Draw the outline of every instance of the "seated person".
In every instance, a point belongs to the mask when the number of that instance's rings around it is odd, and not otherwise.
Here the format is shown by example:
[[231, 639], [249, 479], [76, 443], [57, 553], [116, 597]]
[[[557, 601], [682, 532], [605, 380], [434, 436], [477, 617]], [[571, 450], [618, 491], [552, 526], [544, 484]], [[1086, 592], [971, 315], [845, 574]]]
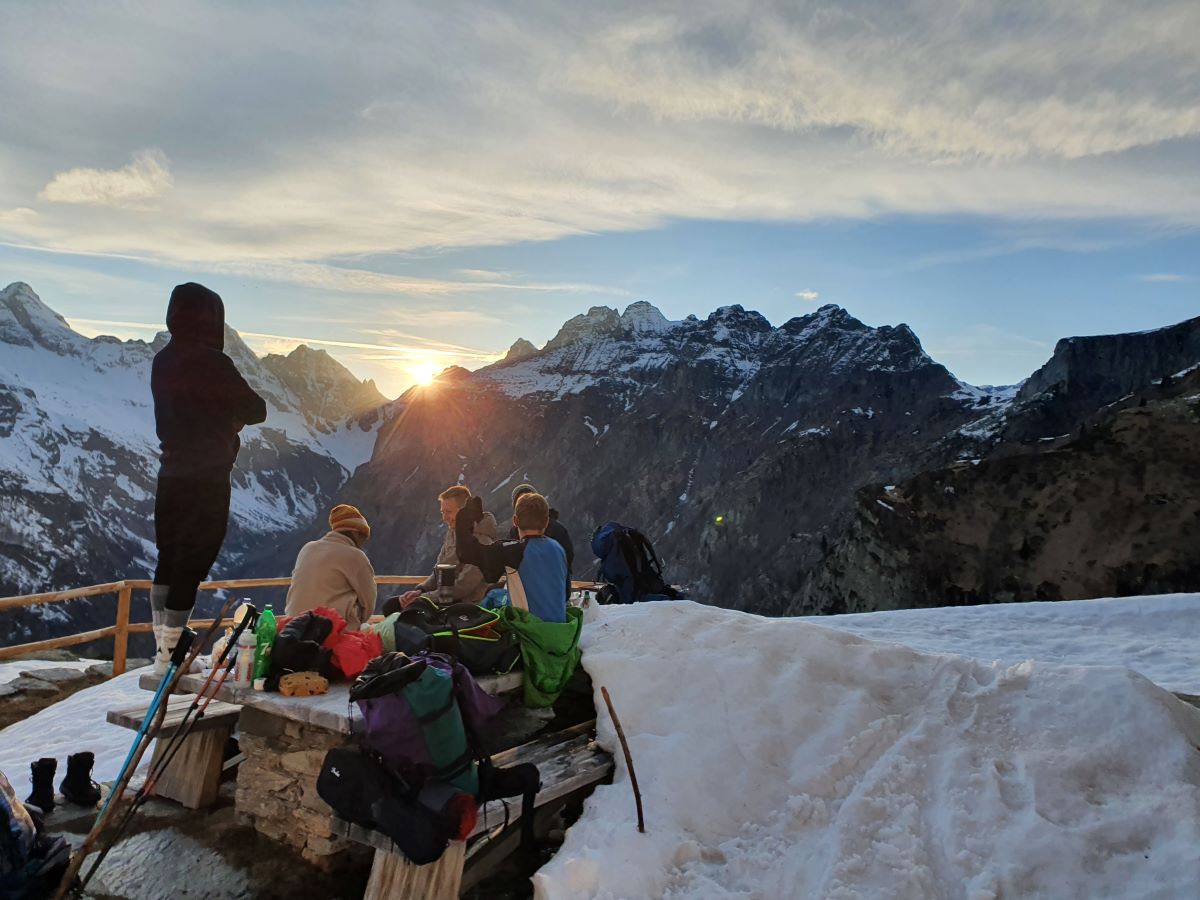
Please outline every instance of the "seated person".
[[332, 608], [345, 620], [347, 631], [356, 631], [374, 613], [377, 593], [373, 568], [368, 558], [361, 548], [371, 535], [370, 526], [357, 508], [346, 504], [338, 504], [329, 514], [330, 532], [320, 539], [305, 544], [298, 554], [287, 596], [285, 615], [295, 616], [320, 607]]
[[[549, 523], [545, 531], [545, 535], [555, 540], [563, 547], [566, 557], [568, 576], [572, 573], [573, 567], [574, 552], [573, 543], [566, 527], [560, 522], [558, 509], [550, 508], [549, 515]], [[519, 498], [528, 493], [536, 493], [536, 489], [528, 483], [524, 483], [515, 487], [512, 493], [512, 501], [514, 509]], [[520, 536], [517, 527], [513, 525], [508, 536], [512, 539], [516, 539]]]
[[[434, 572], [413, 590], [408, 591], [399, 597], [399, 606], [407, 607], [422, 594], [435, 592], [437, 588], [437, 565], [453, 565], [456, 569], [454, 584], [446, 597], [437, 597], [442, 602], [464, 602], [478, 604], [490, 586], [477, 566], [464, 564], [459, 558], [456, 551], [455, 517], [472, 497], [471, 491], [464, 485], [455, 485], [442, 492], [438, 497], [441, 517], [448, 530], [436, 560]], [[490, 544], [496, 539], [497, 531], [496, 519], [489, 513], [484, 513], [475, 525], [473, 536], [482, 544]]]
[[473, 497], [457, 515], [456, 524], [458, 557], [462, 562], [477, 565], [485, 579], [493, 582], [505, 574], [510, 602], [516, 608], [526, 609], [544, 622], [563, 623], [567, 621], [566, 608], [568, 581], [565, 552], [559, 543], [544, 534], [549, 521], [549, 506], [544, 497], [535, 493], [527, 493], [517, 499], [513, 521], [520, 535], [518, 539], [483, 545], [472, 534], [473, 527], [484, 515], [481, 498]]

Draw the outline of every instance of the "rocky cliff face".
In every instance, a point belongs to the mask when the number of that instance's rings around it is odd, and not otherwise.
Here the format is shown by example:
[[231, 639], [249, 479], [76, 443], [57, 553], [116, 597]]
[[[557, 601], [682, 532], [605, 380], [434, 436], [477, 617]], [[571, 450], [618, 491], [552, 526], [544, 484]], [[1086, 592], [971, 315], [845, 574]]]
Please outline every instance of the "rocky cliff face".
[[[1083, 421], [1061, 420], [1054, 428], [1069, 427], [1069, 435], [1019, 447], [1001, 446], [991, 457], [930, 471], [892, 486], [874, 485], [860, 492], [852, 523], [813, 572], [790, 612], [836, 612], [1040, 599], [1053, 600], [1197, 590], [1200, 581], [1200, 370], [1164, 384], [1147, 383], [1120, 401], [1083, 414], [1088, 402], [1059, 393], [1060, 409], [1073, 411]], [[1106, 390], [1097, 394], [1094, 380], [1083, 380], [1084, 394], [1098, 403], [1114, 390], [1128, 391], [1131, 383], [1115, 376]], [[1177, 356], [1146, 366], [1145, 373], [1182, 365]], [[1072, 362], [1083, 371], [1097, 371], [1097, 363], [1074, 352]], [[1104, 341], [1100, 348], [1119, 346], [1136, 356], [1135, 342]]]
[[1154, 381], [1179, 375], [1200, 361], [1200, 317], [1170, 327], [1138, 333], [1065, 338], [1058, 342], [1052, 358], [1022, 385], [1009, 414], [1004, 436], [1010, 443], [1069, 433], [1085, 417], [1107, 404], [1115, 402]]
[[763, 316], [738, 306], [723, 307], [705, 318], [670, 322], [649, 304], [638, 302], [623, 312], [598, 307], [569, 321], [541, 351], [519, 346], [499, 363], [474, 373], [459, 372], [407, 393], [396, 405], [370, 462], [347, 484], [342, 496], [366, 510], [374, 530], [370, 551], [379, 569], [417, 574], [429, 568], [443, 535], [435, 496], [449, 484], [467, 483], [502, 521], [508, 520], [511, 487], [526, 480], [548, 493], [579, 548], [576, 577], [593, 575], [587, 543], [595, 526], [612, 518], [638, 526], [651, 537], [667, 562], [668, 574], [713, 603], [769, 611], [781, 609], [851, 506], [855, 488], [874, 480], [899, 478], [977, 450], [981, 440], [970, 428], [1006, 401], [963, 385], [927, 356], [907, 326], [870, 328], [833, 305], [773, 328]]
[[[82, 337], [38, 298], [29, 286], [18, 282], [0, 292], [0, 595], [52, 590], [120, 579], [149, 577], [154, 566], [153, 500], [158, 454], [149, 384], [150, 361], [168, 337], [161, 334], [153, 343]], [[252, 386], [268, 400], [268, 421], [243, 431], [243, 448], [234, 472], [230, 530], [217, 572], [233, 575], [252, 553], [285, 539], [320, 516], [353, 469], [370, 456], [380, 415], [362, 407], [378, 394], [322, 354], [297, 353], [269, 367], [259, 360], [231, 328], [226, 331], [226, 350]], [[112, 599], [59, 604], [4, 616], [2, 637], [15, 642], [112, 623]], [[335, 409], [322, 403], [326, 394], [341, 402], [356, 401], [354, 420], [337, 419]]]

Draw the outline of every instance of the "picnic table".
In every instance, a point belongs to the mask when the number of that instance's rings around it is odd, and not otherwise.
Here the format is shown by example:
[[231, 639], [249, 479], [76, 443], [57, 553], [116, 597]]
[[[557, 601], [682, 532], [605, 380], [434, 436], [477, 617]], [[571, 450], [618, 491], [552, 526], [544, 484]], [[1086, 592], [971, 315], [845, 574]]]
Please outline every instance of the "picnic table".
[[[333, 832], [330, 809], [316, 793], [316, 780], [328, 749], [355, 744], [362, 725], [361, 713], [349, 701], [349, 684], [332, 683], [327, 694], [310, 697], [290, 697], [226, 684], [217, 693], [215, 699], [242, 707], [237, 725], [240, 750], [244, 757], [239, 767], [235, 806], [239, 817], [261, 833], [292, 847], [308, 861], [329, 869], [354, 859], [356, 844]], [[520, 690], [524, 675], [518, 672], [502, 675], [477, 677], [476, 681], [487, 693], [500, 694]], [[180, 678], [176, 689], [192, 695], [200, 690], [206, 676], [191, 673]], [[151, 691], [158, 687], [159, 676], [147, 673], [139, 681], [141, 688]]]

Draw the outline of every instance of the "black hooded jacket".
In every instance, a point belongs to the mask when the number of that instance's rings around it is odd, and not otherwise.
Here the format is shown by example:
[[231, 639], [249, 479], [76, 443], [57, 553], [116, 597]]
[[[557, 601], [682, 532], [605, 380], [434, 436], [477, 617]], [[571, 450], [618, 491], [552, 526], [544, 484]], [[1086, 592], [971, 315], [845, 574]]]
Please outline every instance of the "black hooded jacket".
[[241, 444], [237, 435], [244, 426], [266, 420], [266, 403], [244, 380], [224, 351], [224, 309], [220, 295], [198, 284], [189, 283], [177, 286], [172, 293], [166, 319], [171, 341], [154, 357], [151, 380], [157, 433], [161, 443], [160, 477], [176, 477], [207, 481], [227, 481]]

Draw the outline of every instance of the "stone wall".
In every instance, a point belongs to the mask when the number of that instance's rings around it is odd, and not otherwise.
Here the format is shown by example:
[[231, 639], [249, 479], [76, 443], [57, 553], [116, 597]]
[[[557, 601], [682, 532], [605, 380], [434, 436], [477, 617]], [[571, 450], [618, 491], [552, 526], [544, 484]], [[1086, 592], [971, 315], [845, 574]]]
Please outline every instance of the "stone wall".
[[260, 833], [286, 845], [307, 860], [327, 870], [369, 862], [370, 850], [334, 835], [330, 829], [331, 810], [317, 794], [316, 781], [327, 750], [355, 742], [351, 736], [287, 720], [245, 707], [241, 713], [239, 742], [246, 759], [239, 766], [236, 797], [236, 808], [239, 818]]

